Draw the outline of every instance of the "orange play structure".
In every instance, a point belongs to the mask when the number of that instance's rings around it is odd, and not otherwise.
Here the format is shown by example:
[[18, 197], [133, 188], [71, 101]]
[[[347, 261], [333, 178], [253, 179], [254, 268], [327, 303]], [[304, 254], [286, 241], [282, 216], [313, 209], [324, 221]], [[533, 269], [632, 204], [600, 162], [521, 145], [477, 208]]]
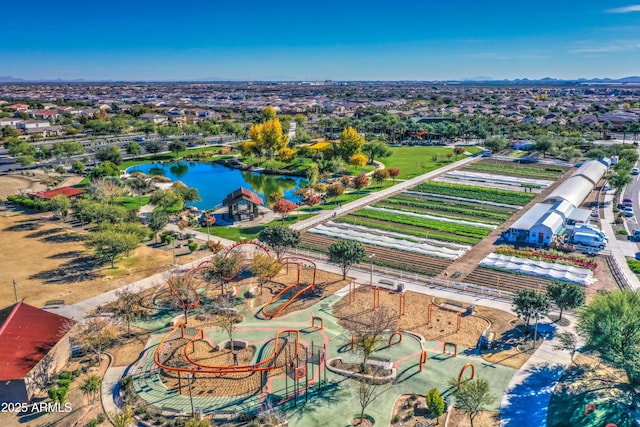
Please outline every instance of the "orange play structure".
[[419, 365], [419, 369], [421, 373], [423, 369], [423, 363], [424, 365], [427, 361], [427, 350], [422, 350], [420, 354]]
[[[284, 265], [295, 265], [298, 269], [297, 279], [296, 283], [286, 287], [277, 294], [262, 308], [261, 312], [265, 317], [270, 319], [281, 314], [289, 306], [301, 295], [308, 291], [313, 291], [315, 288], [316, 274], [317, 268], [314, 262], [305, 258], [290, 256], [292, 257], [283, 257], [280, 262]], [[300, 286], [301, 268], [311, 268], [313, 276], [309, 284], [299, 290], [292, 296], [282, 304], [278, 304], [278, 301], [289, 292]]]
[[457, 386], [458, 386], [458, 390], [460, 388], [461, 380], [465, 370], [470, 367], [471, 369], [471, 378], [469, 379], [474, 379], [475, 375], [475, 368], [473, 363], [466, 363], [462, 368], [459, 374]]

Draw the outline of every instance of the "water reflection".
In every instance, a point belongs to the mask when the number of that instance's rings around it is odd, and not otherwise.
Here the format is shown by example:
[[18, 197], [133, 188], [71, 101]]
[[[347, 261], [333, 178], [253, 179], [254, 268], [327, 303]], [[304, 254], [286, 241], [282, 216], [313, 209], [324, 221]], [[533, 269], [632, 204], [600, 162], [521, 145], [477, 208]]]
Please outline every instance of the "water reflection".
[[302, 178], [276, 175], [261, 174], [229, 168], [219, 164], [207, 162], [176, 162], [172, 163], [151, 163], [132, 167], [127, 172], [139, 171], [150, 175], [167, 177], [174, 181], [181, 181], [188, 186], [198, 188], [202, 201], [188, 204], [203, 209], [209, 209], [221, 203], [227, 194], [241, 187], [247, 188], [256, 193], [268, 204], [268, 196], [273, 193], [282, 192], [287, 200], [297, 202], [298, 198], [293, 195], [293, 191], [305, 182]]

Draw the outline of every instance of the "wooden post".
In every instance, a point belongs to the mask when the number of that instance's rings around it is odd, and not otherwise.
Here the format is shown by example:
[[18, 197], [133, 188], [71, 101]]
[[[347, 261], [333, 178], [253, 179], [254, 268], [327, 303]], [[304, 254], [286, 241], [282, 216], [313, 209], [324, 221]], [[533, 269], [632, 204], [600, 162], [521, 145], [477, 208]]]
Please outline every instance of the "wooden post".
[[399, 314], [400, 316], [404, 316], [405, 315], [406, 301], [406, 294], [403, 292], [401, 292], [399, 298]]

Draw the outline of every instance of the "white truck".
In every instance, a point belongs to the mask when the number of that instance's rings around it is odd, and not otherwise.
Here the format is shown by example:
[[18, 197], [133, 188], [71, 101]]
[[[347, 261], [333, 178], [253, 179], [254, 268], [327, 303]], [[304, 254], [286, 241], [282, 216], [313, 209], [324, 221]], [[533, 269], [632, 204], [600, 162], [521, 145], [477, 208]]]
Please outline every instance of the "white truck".
[[592, 247], [600, 249], [604, 249], [607, 243], [602, 237], [592, 233], [574, 232], [573, 237], [573, 244], [580, 245]]

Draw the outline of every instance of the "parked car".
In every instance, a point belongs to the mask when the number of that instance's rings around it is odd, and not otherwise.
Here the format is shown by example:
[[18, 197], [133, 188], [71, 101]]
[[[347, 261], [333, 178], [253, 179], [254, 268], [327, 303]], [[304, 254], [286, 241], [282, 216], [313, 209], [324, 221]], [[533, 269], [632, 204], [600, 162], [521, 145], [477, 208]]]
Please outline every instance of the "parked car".
[[633, 167], [631, 171], [631, 175], [639, 175], [640, 173], [640, 169], [636, 167]]
[[633, 208], [628, 206], [624, 208], [623, 212], [625, 217], [633, 217], [634, 215]]

